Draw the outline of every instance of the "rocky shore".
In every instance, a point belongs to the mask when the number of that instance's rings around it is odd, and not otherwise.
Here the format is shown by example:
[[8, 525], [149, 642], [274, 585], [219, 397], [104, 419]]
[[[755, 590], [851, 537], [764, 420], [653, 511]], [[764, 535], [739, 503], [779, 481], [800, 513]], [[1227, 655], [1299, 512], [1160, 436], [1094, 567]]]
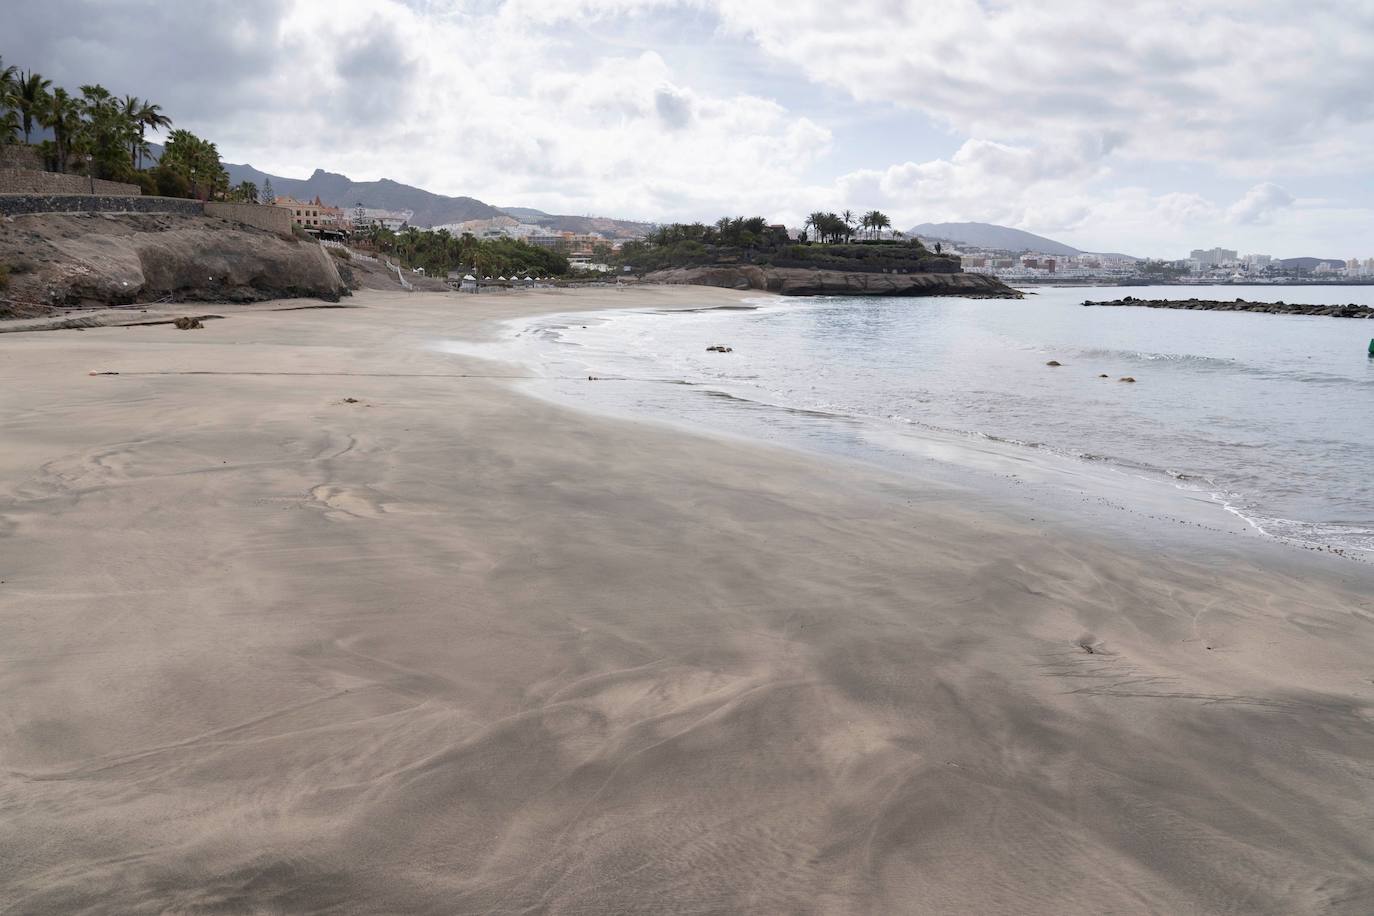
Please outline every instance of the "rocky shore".
[[1202, 300], [1194, 298], [1185, 300], [1159, 299], [1140, 299], [1128, 296], [1121, 299], [1109, 301], [1084, 301], [1083, 306], [1132, 306], [1157, 308], [1251, 312], [1273, 314], [1326, 316], [1333, 317], [1374, 319], [1374, 308], [1358, 304], [1338, 305], [1304, 304], [1291, 304], [1280, 301], [1271, 303], [1250, 301], [1242, 299], [1228, 300]]
[[993, 277], [970, 273], [870, 273], [741, 265], [735, 266], [679, 268], [657, 271], [644, 275], [647, 282], [712, 286], [742, 290], [757, 290], [792, 296], [827, 295], [906, 296], [958, 296], [978, 298], [1021, 298], [1022, 294]]
[[249, 302], [309, 296], [335, 302], [349, 291], [335, 262], [318, 244], [204, 216], [161, 213], [48, 213], [16, 216], [0, 220], [0, 287], [0, 317], [42, 316], [61, 306], [110, 306], [163, 301]]

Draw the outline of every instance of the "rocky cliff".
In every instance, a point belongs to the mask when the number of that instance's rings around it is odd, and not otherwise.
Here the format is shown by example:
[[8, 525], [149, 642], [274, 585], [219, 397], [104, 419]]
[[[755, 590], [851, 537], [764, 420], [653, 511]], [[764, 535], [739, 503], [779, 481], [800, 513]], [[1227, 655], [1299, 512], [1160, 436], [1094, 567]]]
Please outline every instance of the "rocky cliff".
[[117, 305], [157, 301], [246, 302], [279, 298], [312, 297], [335, 302], [348, 291], [332, 258], [317, 244], [203, 216], [141, 213], [95, 214], [29, 214], [0, 220], [0, 273], [9, 275], [0, 294], [0, 317], [39, 314], [46, 308], [64, 305]]
[[1022, 294], [993, 277], [969, 273], [918, 273], [904, 274], [851, 272], [741, 265], [740, 266], [679, 268], [648, 273], [644, 278], [648, 282], [703, 285], [745, 290], [753, 289], [787, 295], [957, 296], [992, 298], [1021, 298]]

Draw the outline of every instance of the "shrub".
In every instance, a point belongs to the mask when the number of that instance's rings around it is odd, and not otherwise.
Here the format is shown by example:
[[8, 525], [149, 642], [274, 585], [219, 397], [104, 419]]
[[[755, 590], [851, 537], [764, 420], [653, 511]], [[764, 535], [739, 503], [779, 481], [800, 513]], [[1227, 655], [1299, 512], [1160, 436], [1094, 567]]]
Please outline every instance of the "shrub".
[[0, 265], [0, 292], [8, 288], [10, 276], [9, 269], [4, 265]]
[[331, 246], [327, 248], [330, 254], [336, 258], [347, 261], [351, 260], [351, 252], [346, 249], [334, 247]]

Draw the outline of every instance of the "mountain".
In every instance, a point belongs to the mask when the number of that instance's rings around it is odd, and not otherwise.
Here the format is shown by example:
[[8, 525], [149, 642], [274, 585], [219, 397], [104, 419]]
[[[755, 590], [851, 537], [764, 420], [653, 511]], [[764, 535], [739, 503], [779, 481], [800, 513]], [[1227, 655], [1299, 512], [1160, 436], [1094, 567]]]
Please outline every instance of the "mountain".
[[1344, 267], [1346, 263], [1344, 259], [1334, 259], [1310, 257], [1297, 257], [1277, 260], [1277, 265], [1287, 270], [1298, 270], [1313, 271], [1320, 263], [1325, 263], [1335, 267]]
[[[652, 224], [611, 218], [550, 214], [534, 209], [518, 207], [498, 208], [472, 197], [448, 197], [387, 179], [356, 183], [344, 175], [318, 169], [307, 179], [294, 179], [265, 173], [249, 165], [224, 163], [232, 184], [252, 180], [260, 189], [269, 178], [276, 194], [312, 201], [317, 196], [327, 205], [350, 208], [360, 204], [370, 208], [414, 211], [411, 224], [422, 228], [448, 224], [510, 216], [524, 223], [545, 226], [551, 230], [581, 233], [596, 232], [609, 237], [629, 238], [642, 236], [652, 229]], [[155, 159], [162, 148], [153, 143]]]
[[344, 175], [318, 169], [307, 179], [293, 179], [267, 174], [251, 166], [225, 163], [232, 185], [247, 180], [261, 187], [269, 178], [276, 194], [309, 200], [319, 196], [321, 201], [332, 206], [350, 208], [359, 204], [370, 208], [413, 211], [412, 224], [418, 228], [477, 219], [491, 219], [504, 215], [496, 208], [472, 197], [448, 197], [386, 179], [356, 183]]
[[1032, 251], [1037, 253], [1070, 256], [1086, 253], [1075, 248], [1022, 230], [986, 223], [967, 222], [963, 223], [927, 223], [916, 226], [907, 231], [906, 235], [958, 243], [985, 248], [1013, 251]]

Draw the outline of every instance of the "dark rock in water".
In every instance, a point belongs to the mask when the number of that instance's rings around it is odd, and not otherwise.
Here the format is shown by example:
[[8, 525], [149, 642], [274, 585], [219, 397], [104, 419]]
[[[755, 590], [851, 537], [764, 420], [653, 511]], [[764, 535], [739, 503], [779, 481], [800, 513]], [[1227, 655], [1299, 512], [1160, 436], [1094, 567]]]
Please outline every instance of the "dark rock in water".
[[1212, 310], [1266, 314], [1300, 315], [1366, 319], [1374, 319], [1374, 307], [1355, 304], [1341, 305], [1317, 304], [1288, 304], [1283, 301], [1269, 303], [1248, 301], [1240, 298], [1224, 301], [1191, 299], [1183, 300], [1144, 300], [1128, 296], [1121, 299], [1112, 301], [1084, 301], [1084, 306], [1135, 306], [1191, 310]]
[[707, 348], [707, 352], [729, 353], [734, 351], [732, 347], [720, 345], [714, 345]]
[[1060, 367], [1062, 364], [1056, 360], [1051, 360], [1046, 363], [1046, 366], [1051, 367]]
[[1098, 375], [1099, 378], [1109, 378], [1108, 374], [1103, 373]]
[[1120, 382], [1135, 383], [1136, 381], [1135, 377], [1126, 376], [1119, 379]]

